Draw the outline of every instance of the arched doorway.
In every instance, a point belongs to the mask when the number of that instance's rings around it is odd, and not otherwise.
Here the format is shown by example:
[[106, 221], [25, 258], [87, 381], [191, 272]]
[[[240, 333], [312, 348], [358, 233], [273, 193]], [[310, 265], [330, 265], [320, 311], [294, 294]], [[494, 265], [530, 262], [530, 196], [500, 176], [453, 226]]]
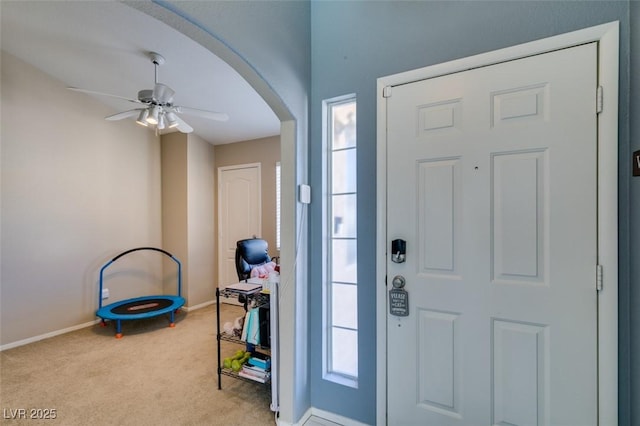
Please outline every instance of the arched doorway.
[[[307, 182], [307, 95], [306, 82], [295, 81], [295, 72], [283, 73], [281, 78], [291, 78], [290, 84], [279, 92], [263, 71], [259, 72], [251, 61], [223, 40], [219, 32], [208, 27], [215, 22], [205, 23], [207, 14], [222, 13], [224, 8], [228, 9], [258, 6], [231, 2], [196, 3], [192, 2], [177, 3], [131, 2], [129, 5], [167, 24], [206, 48], [233, 67], [258, 93], [272, 109], [281, 122], [282, 214], [281, 245], [280, 257], [281, 265], [280, 317], [288, 320], [280, 322], [280, 364], [290, 366], [279, 375], [280, 420], [286, 423], [294, 423], [308, 407], [308, 400], [304, 396], [307, 392], [303, 378], [307, 376], [308, 366], [306, 347], [306, 337], [302, 333], [308, 321], [306, 314], [307, 295], [305, 286], [307, 269], [307, 212], [305, 205], [297, 202], [297, 186]], [[250, 31], [238, 36], [251, 45], [261, 46], [262, 40], [253, 39]], [[246, 15], [262, 23], [263, 16], [254, 11]], [[256, 61], [265, 60], [263, 51]], [[285, 47], [279, 46], [278, 52], [286, 51]], [[232, 34], [225, 39], [233, 42]], [[306, 13], [303, 6], [299, 13]], [[294, 8], [302, 6], [289, 5]]]

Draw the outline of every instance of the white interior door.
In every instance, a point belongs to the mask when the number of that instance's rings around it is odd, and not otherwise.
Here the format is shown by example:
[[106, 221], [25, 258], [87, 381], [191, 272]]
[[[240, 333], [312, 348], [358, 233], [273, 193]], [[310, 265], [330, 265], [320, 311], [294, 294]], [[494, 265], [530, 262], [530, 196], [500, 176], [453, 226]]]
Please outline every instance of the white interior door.
[[596, 125], [597, 45], [590, 44], [395, 87], [387, 101], [387, 242], [399, 238], [407, 241], [406, 263], [387, 262], [389, 288], [394, 275], [404, 275], [409, 299], [409, 316], [387, 315], [388, 425], [540, 425], [588, 425], [597, 423], [597, 303], [596, 280], [597, 248], [597, 129]]
[[235, 257], [236, 241], [243, 239], [261, 236], [261, 167], [259, 163], [241, 165], [218, 168], [218, 233], [219, 279], [218, 286], [222, 287], [238, 281], [235, 265]]

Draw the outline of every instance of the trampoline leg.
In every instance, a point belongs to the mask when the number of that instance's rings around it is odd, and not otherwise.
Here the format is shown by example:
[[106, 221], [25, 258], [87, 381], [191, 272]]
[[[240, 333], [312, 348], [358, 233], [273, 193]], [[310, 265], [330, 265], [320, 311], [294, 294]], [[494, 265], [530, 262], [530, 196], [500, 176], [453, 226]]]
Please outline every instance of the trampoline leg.
[[105, 320], [103, 318], [100, 322], [100, 326], [102, 327], [106, 327], [107, 325]]
[[116, 333], [115, 337], [118, 339], [122, 338], [121, 327], [121, 320], [116, 320]]
[[171, 311], [170, 314], [170, 323], [169, 327], [172, 328], [176, 327], [175, 326], [174, 317], [175, 316], [174, 311]]

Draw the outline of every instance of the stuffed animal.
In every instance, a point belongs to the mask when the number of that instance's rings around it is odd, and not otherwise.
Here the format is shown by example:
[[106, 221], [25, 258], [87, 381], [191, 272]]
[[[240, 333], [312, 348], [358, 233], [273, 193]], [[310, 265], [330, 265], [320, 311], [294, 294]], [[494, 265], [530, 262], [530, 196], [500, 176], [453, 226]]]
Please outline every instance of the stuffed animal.
[[240, 338], [241, 336], [244, 323], [244, 316], [240, 316], [235, 319], [233, 325], [233, 329], [232, 333], [235, 337]]
[[244, 321], [244, 317], [241, 316], [236, 318], [233, 323], [231, 322], [225, 322], [223, 326], [223, 331], [227, 334], [234, 337], [239, 338], [241, 337]]

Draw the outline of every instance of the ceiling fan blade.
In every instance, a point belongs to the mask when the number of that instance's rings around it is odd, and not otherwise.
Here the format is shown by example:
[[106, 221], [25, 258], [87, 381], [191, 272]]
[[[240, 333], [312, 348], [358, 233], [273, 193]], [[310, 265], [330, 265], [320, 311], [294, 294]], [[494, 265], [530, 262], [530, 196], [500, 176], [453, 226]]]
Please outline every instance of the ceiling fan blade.
[[134, 109], [122, 112], [121, 112], [105, 117], [105, 120], [112, 121], [120, 120], [138, 115], [141, 110], [144, 110], [141, 108], [137, 109]]
[[224, 113], [205, 110], [194, 108], [179, 106], [175, 106], [176, 112], [198, 116], [209, 119], [219, 121], [227, 121], [229, 118], [228, 114]]
[[155, 101], [161, 104], [165, 104], [173, 102], [173, 97], [175, 93], [170, 87], [161, 83], [156, 83], [154, 87], [152, 96]]
[[141, 101], [128, 98], [117, 95], [109, 94], [90, 90], [73, 87], [67, 87], [67, 89], [84, 93], [110, 97], [116, 98], [124, 100], [135, 103], [142, 103]]
[[183, 133], [189, 133], [193, 132], [193, 128], [189, 125], [183, 120], [180, 117], [176, 116], [176, 120], [178, 123], [178, 127], [177, 125], [176, 129]]

